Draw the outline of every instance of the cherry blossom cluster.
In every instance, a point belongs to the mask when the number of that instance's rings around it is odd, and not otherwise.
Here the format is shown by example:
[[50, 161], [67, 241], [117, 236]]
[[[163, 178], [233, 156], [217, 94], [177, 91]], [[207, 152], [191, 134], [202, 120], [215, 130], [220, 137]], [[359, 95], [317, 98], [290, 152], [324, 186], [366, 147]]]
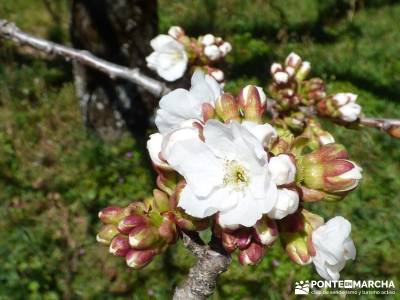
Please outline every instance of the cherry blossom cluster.
[[178, 26], [173, 26], [168, 30], [168, 35], [160, 34], [151, 41], [151, 46], [153, 51], [146, 59], [148, 67], [156, 72], [159, 76], [168, 81], [174, 81], [184, 76], [187, 70], [192, 73], [199, 68], [204, 72], [212, 76], [217, 81], [223, 85], [224, 79], [224, 72], [220, 69], [217, 66], [232, 49], [231, 43], [225, 41], [220, 37], [216, 37], [212, 34], [208, 34], [195, 38], [187, 36], [182, 28]]
[[[312, 202], [341, 200], [351, 191], [356, 188], [361, 178], [361, 168], [349, 158], [349, 154], [343, 146], [336, 143], [331, 135], [322, 129], [315, 119], [311, 119], [294, 110], [307, 125], [292, 130], [285, 118], [296, 120], [293, 115], [279, 115], [266, 122], [265, 116], [271, 109], [268, 99], [261, 86], [247, 85], [236, 96], [223, 91], [220, 84], [212, 77], [197, 70], [192, 77], [190, 89], [175, 89], [160, 100], [155, 121], [158, 131], [150, 136], [147, 147], [157, 174], [157, 189], [145, 208], [139, 211], [126, 208], [117, 208], [123, 212], [110, 224], [106, 208], [100, 215], [106, 229], [112, 226], [113, 230], [106, 239], [99, 233], [100, 239], [110, 244], [110, 252], [125, 257], [129, 266], [137, 268], [143, 266], [177, 240], [181, 232], [198, 231], [210, 227], [215, 237], [219, 238], [226, 251], [230, 253], [237, 251], [241, 265], [254, 265], [261, 261], [271, 246], [279, 239], [290, 258], [296, 263], [303, 265], [313, 263], [321, 276], [329, 280], [337, 280], [346, 260], [355, 258], [355, 248], [350, 236], [351, 224], [342, 217], [336, 217], [325, 223], [323, 218], [304, 208]], [[275, 92], [285, 84], [289, 89], [291, 78], [304, 68], [304, 64], [294, 63], [290, 57], [285, 65], [293, 67], [293, 72], [282, 68], [278, 72], [288, 74], [287, 81], [278, 84], [274, 78]], [[136, 253], [152, 253], [141, 256]], [[128, 221], [128, 230], [124, 230]]]
[[286, 59], [284, 64], [277, 63], [273, 63], [270, 70], [273, 80], [268, 89], [269, 93], [276, 102], [275, 108], [280, 112], [284, 114], [291, 113], [294, 111], [301, 111], [310, 110], [319, 116], [330, 118], [339, 123], [346, 124], [356, 122], [359, 118], [361, 114], [361, 106], [356, 103], [357, 95], [350, 93], [340, 93], [328, 95], [324, 81], [320, 78], [313, 78], [307, 79], [311, 69], [311, 63], [304, 61], [295, 53], [291, 53]]

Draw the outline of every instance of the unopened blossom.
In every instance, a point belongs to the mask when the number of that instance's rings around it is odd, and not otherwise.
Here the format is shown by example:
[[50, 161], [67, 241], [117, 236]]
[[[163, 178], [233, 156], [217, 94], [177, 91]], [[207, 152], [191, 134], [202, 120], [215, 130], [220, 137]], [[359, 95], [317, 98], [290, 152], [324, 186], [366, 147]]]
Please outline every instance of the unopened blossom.
[[[181, 193], [178, 206], [183, 208], [187, 214], [199, 218], [204, 218], [219, 213], [219, 222], [221, 226], [229, 226], [240, 225], [251, 227], [265, 214], [273, 208], [277, 199], [277, 187], [270, 177], [268, 170], [268, 156], [261, 143], [252, 133], [235, 121], [226, 124], [210, 119], [205, 125], [203, 131], [204, 141], [199, 138], [175, 142], [171, 150], [166, 153], [165, 157], [169, 164], [185, 178], [187, 184]], [[168, 147], [167, 140], [164, 147]]]
[[217, 59], [221, 58], [222, 54], [218, 46], [214, 45], [209, 45], [204, 48], [204, 54], [212, 61], [219, 60]]
[[272, 180], [278, 185], [282, 185], [287, 184], [294, 182], [296, 173], [296, 168], [292, 160], [287, 154], [282, 154], [271, 158], [269, 163], [270, 167], [269, 168]]
[[193, 75], [191, 81], [191, 86], [190, 90], [181, 89], [176, 89], [160, 99], [159, 108], [157, 111], [155, 122], [160, 133], [163, 134], [179, 127], [182, 122], [192, 118], [203, 122], [203, 113], [202, 115], [203, 104], [208, 104], [214, 107], [216, 99], [221, 95], [222, 91], [220, 86], [211, 75], [206, 75], [200, 71], [196, 71]]
[[228, 42], [224, 42], [223, 44], [219, 46], [219, 50], [221, 51], [222, 56], [226, 56], [232, 49], [232, 45]]
[[333, 281], [340, 279], [340, 271], [344, 268], [346, 261], [350, 259], [354, 260], [356, 255], [356, 250], [353, 242], [350, 236], [351, 230], [351, 223], [344, 218], [339, 216], [332, 219], [315, 230], [312, 235], [312, 244], [317, 254], [313, 258], [313, 262], [319, 275], [325, 279]]
[[284, 188], [282, 189], [278, 189], [278, 198], [276, 203], [272, 210], [268, 213], [268, 216], [273, 219], [282, 219], [288, 215], [293, 213], [297, 210], [299, 203], [299, 197], [298, 192]]
[[209, 46], [215, 43], [215, 39], [214, 35], [210, 34], [205, 34], [207, 35], [204, 35], [201, 39], [202, 44], [206, 46]]
[[361, 113], [361, 106], [356, 103], [357, 95], [352, 93], [339, 93], [333, 96], [333, 100], [336, 104], [341, 115], [341, 119], [347, 122], [352, 122], [356, 120], [357, 120]]
[[188, 62], [188, 56], [185, 50], [184, 45], [180, 43], [174, 38], [168, 35], [159, 35], [149, 42], [154, 51], [150, 55], [146, 57], [147, 65], [150, 69], [155, 70], [159, 76], [168, 81], [175, 81], [183, 76], [187, 68]]

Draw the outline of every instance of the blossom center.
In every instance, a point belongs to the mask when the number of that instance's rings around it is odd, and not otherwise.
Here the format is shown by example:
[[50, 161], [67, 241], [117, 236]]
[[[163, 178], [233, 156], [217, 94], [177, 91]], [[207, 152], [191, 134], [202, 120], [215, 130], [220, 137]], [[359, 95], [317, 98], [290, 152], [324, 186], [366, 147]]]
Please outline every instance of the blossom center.
[[224, 182], [224, 185], [229, 186], [227, 185], [231, 186], [235, 189], [233, 190], [239, 191], [243, 189], [244, 187], [248, 186], [249, 182], [248, 172], [246, 168], [245, 167], [234, 160], [228, 160], [226, 161], [225, 162], [225, 174], [223, 182]]

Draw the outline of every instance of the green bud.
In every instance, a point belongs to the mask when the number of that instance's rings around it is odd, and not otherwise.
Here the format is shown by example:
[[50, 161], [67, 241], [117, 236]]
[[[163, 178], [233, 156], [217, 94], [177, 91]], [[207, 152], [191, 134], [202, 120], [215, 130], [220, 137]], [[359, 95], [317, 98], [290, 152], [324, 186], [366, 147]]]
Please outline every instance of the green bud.
[[117, 226], [109, 224], [102, 227], [99, 233], [97, 234], [96, 239], [98, 242], [103, 244], [108, 245], [110, 244], [112, 239], [119, 233], [117, 227]]

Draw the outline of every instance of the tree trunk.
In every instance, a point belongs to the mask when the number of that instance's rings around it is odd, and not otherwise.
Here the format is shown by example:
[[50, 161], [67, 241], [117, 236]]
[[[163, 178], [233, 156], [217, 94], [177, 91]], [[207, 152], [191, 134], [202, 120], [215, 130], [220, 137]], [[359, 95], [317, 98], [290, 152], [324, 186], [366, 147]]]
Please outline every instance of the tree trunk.
[[[129, 67], [139, 67], [142, 71], [146, 70], [145, 57], [151, 52], [150, 41], [157, 33], [158, 21], [156, 0], [72, 0], [70, 34], [74, 48], [85, 49], [102, 58], [115, 63]], [[158, 100], [140, 87], [121, 79], [112, 79], [97, 71], [75, 63], [74, 67], [76, 88], [84, 122], [88, 127], [93, 128], [104, 140], [117, 140], [126, 129], [137, 136], [143, 136], [148, 128], [150, 117]]]

